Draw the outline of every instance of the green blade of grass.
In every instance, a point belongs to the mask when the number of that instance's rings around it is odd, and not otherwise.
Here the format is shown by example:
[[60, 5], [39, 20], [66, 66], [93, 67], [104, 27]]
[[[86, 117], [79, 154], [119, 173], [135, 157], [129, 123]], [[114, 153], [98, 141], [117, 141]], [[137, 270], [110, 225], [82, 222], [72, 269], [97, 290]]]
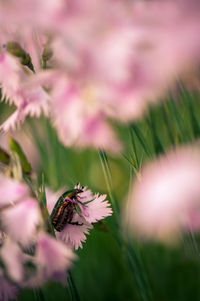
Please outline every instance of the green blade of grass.
[[141, 273], [135, 272], [139, 270], [142, 271], [143, 269], [143, 268], [137, 254], [136, 254], [134, 250], [130, 244], [128, 244], [127, 249], [127, 262], [129, 265], [132, 272], [133, 277], [135, 277], [135, 282], [137, 286], [138, 291], [140, 294], [141, 300], [147, 301], [152, 300], [152, 297], [151, 292], [147, 283], [147, 277], [146, 279], [145, 274], [144, 272], [141, 278]]
[[189, 92], [187, 91], [182, 83], [180, 83], [181, 90], [181, 94], [184, 101], [188, 108], [190, 121], [194, 137], [194, 138], [198, 138], [199, 137], [200, 129], [195, 115], [192, 103], [192, 98]]
[[11, 137], [9, 137], [9, 145], [10, 151], [14, 152], [15, 153], [19, 156], [21, 162], [22, 168], [24, 173], [29, 174], [31, 174], [32, 170], [31, 166], [27, 158], [18, 142], [13, 138]]
[[170, 112], [171, 112], [173, 117], [174, 117], [178, 131], [180, 140], [182, 141], [180, 142], [186, 143], [187, 141], [188, 133], [186, 133], [184, 129], [181, 121], [181, 117], [180, 114], [177, 109], [174, 99], [173, 99], [171, 95], [169, 98], [169, 102], [168, 103]]
[[121, 249], [122, 252], [126, 258], [127, 264], [131, 272], [137, 288], [138, 290], [138, 294], [140, 297], [142, 301], [147, 301], [151, 300], [150, 295], [148, 291], [144, 275], [143, 274], [144, 271], [141, 269], [141, 265], [139, 264], [139, 260], [133, 248], [131, 248], [131, 245], [126, 242], [123, 237], [121, 231], [120, 226], [121, 224], [119, 208], [117, 201], [113, 193], [113, 189], [112, 180], [111, 174], [106, 153], [103, 151], [99, 151], [100, 158], [102, 165], [102, 167], [108, 190], [113, 206], [114, 210], [118, 210], [116, 211], [117, 223], [117, 228], [114, 234], [114, 238], [116, 239], [117, 243]]
[[131, 124], [131, 128], [132, 130], [135, 134], [144, 150], [147, 156], [150, 157], [151, 155], [151, 153], [148, 147], [144, 137], [141, 131], [137, 125], [135, 124]]
[[173, 134], [170, 122], [169, 123], [168, 115], [166, 111], [166, 107], [164, 103], [161, 107], [162, 114], [164, 122], [165, 122], [165, 126], [167, 130], [168, 135], [170, 143], [172, 144], [170, 145], [174, 145], [175, 144], [175, 140]]
[[134, 138], [132, 129], [131, 128], [129, 129], [131, 141], [132, 146], [132, 150], [135, 160], [136, 165], [136, 169], [139, 169], [139, 160], [137, 152], [135, 140]]
[[45, 188], [45, 181], [44, 174], [42, 174], [42, 180], [41, 191], [39, 192], [40, 198], [40, 204], [42, 213], [48, 233], [49, 233], [54, 237], [56, 237], [55, 234], [54, 228], [52, 224], [50, 219], [50, 215], [49, 212], [47, 208], [47, 204]]
[[113, 187], [111, 174], [110, 169], [109, 167], [106, 153], [104, 151], [100, 150], [99, 153], [100, 158], [104, 175], [106, 182], [108, 190], [109, 195], [115, 212], [117, 217], [118, 220], [119, 218], [119, 207], [113, 192]]
[[10, 161], [10, 157], [8, 153], [0, 147], [0, 161], [4, 164], [8, 165]]
[[41, 289], [35, 289], [34, 292], [34, 296], [36, 301], [45, 301], [45, 298], [43, 293]]
[[69, 290], [71, 298], [72, 301], [79, 301], [81, 300], [74, 282], [71, 272], [69, 270], [67, 281], [68, 279]]
[[161, 153], [164, 153], [164, 149], [160, 140], [157, 133], [155, 120], [154, 115], [151, 109], [150, 108], [149, 115], [149, 120], [148, 118], [147, 122], [150, 128], [151, 138], [152, 136], [152, 141], [154, 149], [155, 154], [158, 155]]

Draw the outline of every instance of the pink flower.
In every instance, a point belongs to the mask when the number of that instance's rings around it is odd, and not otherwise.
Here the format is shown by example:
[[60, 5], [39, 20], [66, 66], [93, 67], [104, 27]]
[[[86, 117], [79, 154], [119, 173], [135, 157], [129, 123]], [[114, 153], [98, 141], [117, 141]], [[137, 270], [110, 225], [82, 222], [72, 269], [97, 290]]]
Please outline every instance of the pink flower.
[[77, 81], [81, 83], [83, 87], [91, 86], [95, 91], [97, 102], [104, 105], [104, 113], [116, 119], [123, 121], [131, 120], [141, 117], [148, 105], [157, 101], [176, 80], [184, 72], [194, 68], [200, 58], [199, 53], [200, 45], [199, 30], [200, 26], [199, 15], [199, 4], [197, 0], [189, 1], [151, 1], [129, 2], [97, 1], [92, 5], [90, 1], [83, 7], [79, 1], [69, 9], [68, 21], [61, 34], [54, 39], [53, 44], [55, 64], [62, 69], [66, 71], [73, 83]]
[[36, 252], [36, 256], [35, 261], [40, 273], [44, 277], [50, 278], [55, 277], [56, 273], [60, 274], [61, 272], [65, 272], [72, 264], [72, 262], [75, 258], [76, 257], [72, 250], [62, 243], [58, 241], [54, 238], [46, 234], [41, 232], [39, 235], [37, 247]]
[[141, 174], [134, 182], [132, 192], [129, 203], [127, 205], [127, 216], [128, 222], [135, 233], [148, 238], [163, 239], [171, 239], [177, 234], [179, 230], [190, 229], [194, 230], [199, 229], [200, 221], [200, 205], [199, 201], [200, 197], [200, 188], [199, 184], [200, 178], [200, 151], [195, 148], [189, 147], [187, 148], [180, 148], [160, 158], [154, 162], [150, 163], [142, 169]]
[[[86, 221], [90, 223], [94, 223], [108, 216], [111, 216], [113, 212], [110, 206], [110, 203], [106, 200], [106, 195], [92, 194], [91, 190], [87, 190], [87, 187], [83, 187], [83, 192], [79, 193], [80, 202], [83, 204], [80, 204], [80, 208], [82, 212], [82, 214], [86, 220]], [[75, 188], [80, 189], [81, 189], [81, 187], [79, 183]]]
[[[13, 41], [17, 41], [32, 57], [36, 72], [35, 76], [27, 67], [22, 67], [18, 60], [1, 49], [0, 62], [0, 81], [4, 97], [11, 103], [16, 104], [17, 109], [1, 127], [5, 131], [13, 130], [23, 122], [27, 116], [39, 116], [43, 111], [46, 116], [50, 113], [54, 125], [63, 144], [67, 146], [104, 148], [113, 152], [120, 152], [122, 147], [108, 121], [109, 118], [125, 122], [140, 118], [148, 108], [149, 104], [157, 103], [167, 90], [176, 82], [177, 78], [189, 70], [195, 68], [200, 59], [200, 40], [199, 36], [200, 20], [199, 5], [198, 0], [158, 1], [115, 1], [97, 0], [93, 2], [89, 0], [84, 1], [84, 5], [80, 0], [67, 1], [63, 0], [53, 0], [49, 1], [41, 0], [33, 1], [19, 0], [17, 6], [14, 0], [0, 2], [1, 44], [9, 42], [8, 36]], [[53, 56], [48, 58], [48, 65], [54, 74], [47, 93], [40, 81], [31, 80], [40, 75], [43, 48], [48, 44], [49, 49], [53, 50]]]
[[6, 279], [3, 274], [3, 270], [1, 268], [0, 271], [0, 300], [6, 301], [16, 299], [18, 290], [16, 286], [15, 286]]
[[[81, 187], [79, 183], [74, 189], [75, 193], [75, 197], [70, 198], [66, 197], [66, 201], [70, 201], [75, 206], [73, 210], [73, 217], [71, 222], [67, 222], [62, 231], [56, 233], [57, 238], [63, 241], [70, 246], [74, 246], [75, 249], [82, 248], [82, 243], [86, 241], [86, 234], [89, 234], [89, 230], [93, 228], [92, 223], [98, 222], [104, 218], [112, 215], [112, 210], [109, 203], [105, 199], [106, 195], [99, 196], [98, 194], [92, 194], [91, 190], [87, 190], [87, 187]], [[47, 198], [47, 204], [49, 212], [51, 212], [53, 208], [53, 198]], [[56, 197], [54, 200], [54, 206], [57, 200]]]
[[[65, 242], [68, 246], [72, 247], [74, 246], [76, 250], [78, 247], [82, 247], [82, 241], [83, 243], [86, 239], [86, 234], [89, 234], [89, 229], [90, 229], [94, 228], [88, 223], [85, 224], [80, 227], [74, 227], [74, 225], [72, 225], [68, 224], [66, 228], [65, 226], [65, 230], [60, 233], [56, 231], [56, 237], [60, 240]], [[50, 189], [46, 189], [46, 193], [47, 205], [49, 213], [51, 213], [54, 207], [56, 202], [60, 196], [64, 193], [64, 190], [62, 189], [54, 193]], [[85, 221], [79, 214], [75, 214], [72, 221], [76, 221], [80, 224], [82, 224], [83, 219]]]
[[44, 30], [44, 28], [53, 30], [53, 26], [57, 25], [56, 24], [56, 20], [60, 25], [59, 18], [58, 20], [60, 9], [62, 13], [63, 6], [64, 8], [65, 1], [61, 0], [53, 0], [49, 1], [41, 0], [32, 0], [28, 1], [24, 0], [19, 0], [17, 4], [12, 0], [6, 2], [2, 1], [0, 3], [0, 19], [3, 25], [2, 26], [8, 23], [17, 25], [19, 30], [21, 29], [22, 31], [28, 28], [40, 28], [40, 30]]
[[25, 184], [18, 182], [0, 174], [0, 208], [2, 208], [5, 206], [12, 205], [14, 204], [23, 198], [27, 195], [28, 195], [29, 191], [28, 187]]
[[16, 105], [17, 109], [10, 117], [7, 121], [5, 121], [1, 127], [5, 131], [13, 130], [22, 123], [27, 115], [39, 117], [43, 111], [47, 116], [49, 108], [48, 109], [49, 96], [40, 86], [32, 85], [30, 80], [31, 76], [30, 72], [27, 68], [20, 66], [19, 62], [15, 58], [5, 52], [0, 58], [0, 82], [2, 89], [3, 98], [5, 98], [10, 104], [12, 103]]
[[28, 197], [23, 199], [17, 204], [2, 211], [1, 220], [6, 232], [15, 241], [19, 242], [23, 245], [26, 246], [35, 240], [37, 231], [37, 227], [41, 221], [41, 215], [39, 206], [36, 200], [32, 198]]
[[[196, 63], [200, 58], [199, 54], [200, 42], [198, 34], [200, 26], [199, 17], [199, 5], [197, 1], [166, 1], [162, 2], [154, 1], [146, 2], [145, 1], [133, 3], [132, 12], [133, 20], [121, 27], [115, 34], [114, 28], [112, 37], [119, 40], [114, 44], [121, 45], [120, 40], [124, 39], [127, 53], [121, 66], [121, 70], [126, 70], [126, 76], [122, 77], [123, 71], [120, 80], [116, 80], [113, 76], [109, 85], [102, 85], [101, 94], [101, 98], [107, 105], [110, 109], [108, 115], [119, 120], [124, 121], [136, 119], [141, 117], [147, 109], [149, 104], [157, 102], [182, 74], [194, 68]], [[105, 48], [104, 51], [107, 55], [113, 51]], [[163, 17], [163, 11], [165, 11], [165, 15]], [[109, 70], [115, 70], [113, 67]], [[104, 45], [102, 42], [98, 44]], [[101, 60], [103, 56], [99, 56]], [[97, 52], [94, 53], [98, 56]]]
[[23, 278], [24, 274], [23, 267], [25, 260], [24, 256], [20, 248], [16, 243], [9, 239], [7, 239], [1, 249], [0, 254], [5, 266], [6, 266], [7, 272], [8, 274], [11, 278], [13, 280], [16, 282], [20, 282]]
[[26, 116], [25, 115], [23, 111], [23, 107], [22, 106], [18, 109], [13, 113], [12, 113], [10, 117], [8, 117], [6, 121], [4, 121], [0, 128], [4, 133], [10, 133], [8, 132], [13, 131], [19, 128], [20, 126], [24, 121]]
[[[86, 234], [89, 234], [89, 229], [92, 229], [93, 227], [92, 225], [86, 222], [84, 218], [83, 218], [78, 214], [74, 214], [74, 216], [72, 220], [72, 222], [77, 222], [82, 225], [81, 227], [68, 224], [61, 233], [56, 231], [56, 237], [60, 240], [64, 242], [69, 246], [73, 248], [78, 249], [80, 246], [82, 249], [82, 244], [86, 239]], [[46, 190], [47, 206], [49, 213], [51, 213], [57, 201], [60, 196], [64, 192], [63, 189], [59, 190], [58, 192], [54, 193], [49, 189]], [[84, 220], [85, 224], [82, 224]]]
[[110, 150], [113, 152], [119, 152], [121, 149], [121, 145], [105, 118], [105, 116], [98, 102], [90, 94], [91, 90], [81, 92], [81, 88], [76, 87], [68, 81], [66, 77], [61, 75], [60, 79], [54, 87], [54, 91], [52, 95], [52, 115], [55, 128], [56, 127], [59, 137], [63, 144], [67, 146], [74, 145], [78, 147], [86, 147], [91, 146], [97, 148], [101, 148]]
[[85, 218], [76, 213], [73, 218], [72, 221], [73, 222], [77, 222], [79, 225], [80, 226], [76, 225], [67, 224], [61, 232], [56, 232], [56, 237], [60, 240], [64, 242], [69, 246], [73, 248], [73, 247], [77, 250], [79, 247], [82, 248], [82, 243], [86, 241], [87, 238], [86, 235], [89, 235], [89, 230], [93, 228], [93, 226], [84, 219]]

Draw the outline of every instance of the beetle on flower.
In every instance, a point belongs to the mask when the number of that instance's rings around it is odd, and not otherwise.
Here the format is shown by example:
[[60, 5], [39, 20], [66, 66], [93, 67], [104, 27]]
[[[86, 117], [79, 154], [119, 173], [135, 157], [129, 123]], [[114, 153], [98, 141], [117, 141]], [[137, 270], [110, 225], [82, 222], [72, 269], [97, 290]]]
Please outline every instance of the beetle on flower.
[[67, 244], [72, 246], [77, 250], [80, 246], [82, 249], [82, 244], [86, 239], [85, 234], [89, 234], [88, 230], [93, 228], [92, 224], [99, 221], [104, 218], [112, 215], [112, 210], [109, 203], [106, 199], [106, 195], [93, 194], [92, 191], [83, 186], [81, 187], [79, 183], [71, 190], [67, 191], [61, 195], [56, 203], [55, 202], [57, 196], [47, 191], [47, 203], [48, 209], [51, 214], [50, 218], [52, 223], [55, 228], [57, 238], [63, 241]]

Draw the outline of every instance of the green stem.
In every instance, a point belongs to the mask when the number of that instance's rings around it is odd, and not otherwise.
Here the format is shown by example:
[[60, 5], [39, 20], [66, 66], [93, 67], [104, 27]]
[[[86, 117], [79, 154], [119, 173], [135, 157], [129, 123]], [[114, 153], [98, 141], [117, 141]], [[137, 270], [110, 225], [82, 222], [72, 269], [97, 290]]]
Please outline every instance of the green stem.
[[192, 98], [189, 92], [185, 89], [184, 85], [180, 82], [181, 91], [182, 93], [183, 99], [185, 102], [188, 108], [190, 121], [194, 137], [194, 138], [198, 138], [199, 136], [200, 131], [199, 127], [194, 111], [192, 103]]
[[161, 153], [164, 153], [164, 149], [162, 145], [162, 143], [161, 143], [156, 131], [156, 127], [155, 120], [152, 110], [150, 108], [149, 115], [149, 120], [147, 120], [149, 126], [153, 144], [155, 154], [157, 154], [157, 155]]
[[145, 152], [148, 157], [151, 157], [151, 153], [146, 144], [145, 139], [140, 129], [138, 129], [140, 128], [135, 125], [137, 124], [131, 124], [131, 128], [133, 132], [134, 132], [138, 139]]
[[161, 108], [162, 112], [162, 115], [164, 120], [168, 135], [169, 139], [171, 144], [174, 145], [175, 143], [175, 142], [172, 131], [170, 123], [167, 115], [166, 108], [164, 105], [164, 103]]
[[114, 237], [121, 250], [125, 255], [128, 266], [131, 272], [140, 296], [142, 301], [147, 301], [151, 300], [146, 279], [146, 277], [144, 277], [139, 258], [136, 253], [131, 244], [127, 241], [125, 239], [122, 235], [120, 227], [120, 216], [118, 204], [116, 199], [113, 193], [113, 188], [111, 174], [110, 169], [108, 164], [108, 160], [105, 152], [103, 151], [99, 151], [99, 153], [105, 178], [107, 184], [108, 190], [113, 206], [114, 209], [116, 213], [117, 221], [117, 229], [115, 234]]
[[43, 293], [41, 289], [35, 289], [34, 292], [34, 296], [36, 301], [45, 301], [45, 298]]
[[79, 301], [81, 300], [78, 293], [77, 289], [75, 285], [75, 283], [72, 276], [71, 272], [69, 272], [68, 279], [69, 289], [71, 297], [71, 300], [74, 301]]
[[120, 215], [119, 211], [119, 207], [115, 197], [113, 193], [113, 187], [111, 174], [106, 153], [104, 151], [100, 150], [99, 149], [99, 154], [102, 166], [103, 171], [107, 186], [108, 191], [113, 207], [114, 210], [116, 214], [118, 221], [120, 217], [119, 215]]
[[131, 128], [130, 129], [130, 135], [132, 147], [133, 154], [134, 154], [136, 165], [136, 169], [139, 169], [139, 159], [137, 153], [135, 141], [133, 134], [133, 132]]
[[173, 115], [179, 132], [179, 136], [180, 136], [182, 142], [185, 143], [187, 140], [188, 133], [186, 133], [180, 120], [181, 118], [181, 117], [177, 109], [175, 102], [171, 96], [170, 95], [169, 105], [170, 111], [171, 111]]
[[54, 228], [51, 222], [49, 213], [47, 207], [46, 203], [47, 203], [46, 197], [45, 186], [45, 178], [43, 172], [42, 175], [42, 182], [41, 189], [40, 204], [42, 212], [42, 213], [48, 233], [52, 235], [55, 239], [55, 236], [56, 238]]
[[[142, 266], [141, 261], [138, 256], [135, 252], [133, 248], [129, 243], [127, 246], [128, 251], [127, 252], [127, 261], [129, 265], [133, 275], [135, 279], [135, 282], [137, 286], [138, 290], [140, 294], [141, 300], [148, 301], [152, 299], [151, 296], [151, 292], [147, 283], [147, 278], [145, 277], [145, 273], [142, 274], [142, 278], [141, 276]], [[140, 271], [139, 273], [137, 272]]]

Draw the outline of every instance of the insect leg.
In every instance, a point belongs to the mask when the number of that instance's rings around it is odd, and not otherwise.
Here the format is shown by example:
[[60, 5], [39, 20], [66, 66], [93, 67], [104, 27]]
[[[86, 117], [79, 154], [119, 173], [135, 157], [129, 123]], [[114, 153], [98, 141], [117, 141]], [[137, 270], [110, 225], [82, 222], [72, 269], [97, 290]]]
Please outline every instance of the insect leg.
[[76, 222], [71, 222], [73, 221], [67, 223], [73, 225], [82, 226], [84, 224], [82, 223], [78, 223], [78, 221]]

